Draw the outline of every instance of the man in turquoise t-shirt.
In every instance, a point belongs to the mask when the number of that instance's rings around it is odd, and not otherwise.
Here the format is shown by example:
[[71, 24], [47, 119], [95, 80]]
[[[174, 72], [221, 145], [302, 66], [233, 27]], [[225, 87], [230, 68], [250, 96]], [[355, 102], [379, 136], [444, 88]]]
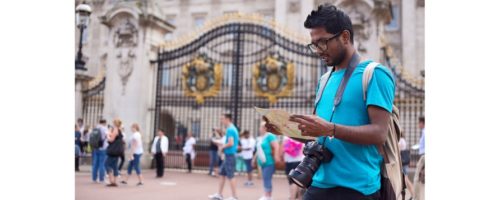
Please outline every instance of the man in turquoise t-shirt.
[[221, 176], [219, 188], [219, 192], [208, 196], [209, 198], [215, 200], [222, 200], [222, 194], [224, 187], [226, 176], [230, 182], [232, 197], [227, 199], [236, 199], [236, 183], [234, 178], [235, 164], [236, 154], [239, 141], [239, 137], [238, 130], [232, 122], [232, 114], [224, 114], [221, 118], [221, 122], [226, 130], [226, 134], [225, 135], [226, 139], [224, 144], [219, 148], [222, 148], [225, 156], [225, 158], [220, 169], [219, 173]]
[[327, 81], [323, 91], [319, 98], [316, 107], [316, 115], [292, 115], [290, 120], [298, 123], [303, 135], [316, 136], [321, 144], [326, 137], [325, 146], [334, 156], [330, 162], [321, 164], [312, 179], [312, 183], [304, 195], [304, 200], [317, 199], [329, 199], [333, 200], [354, 199], [380, 199], [380, 175], [382, 160], [376, 146], [385, 143], [388, 131], [388, 124], [392, 110], [395, 88], [395, 83], [390, 70], [380, 65], [376, 67], [372, 78], [367, 89], [366, 102], [363, 98], [362, 75], [364, 70], [371, 61], [361, 58], [347, 83], [340, 103], [333, 109], [335, 96], [351, 59], [356, 53], [353, 43], [353, 32], [351, 20], [345, 13], [330, 4], [325, 4], [320, 6], [307, 17], [304, 26], [310, 30], [311, 42], [308, 47], [321, 58], [326, 64], [334, 69], [330, 76], [325, 75], [321, 78]]

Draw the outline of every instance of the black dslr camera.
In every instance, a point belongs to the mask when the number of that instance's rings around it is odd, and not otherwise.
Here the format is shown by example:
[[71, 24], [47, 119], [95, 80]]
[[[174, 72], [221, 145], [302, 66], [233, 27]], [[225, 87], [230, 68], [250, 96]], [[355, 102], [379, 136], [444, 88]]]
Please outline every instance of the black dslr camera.
[[330, 162], [333, 157], [333, 153], [330, 152], [324, 145], [320, 144], [315, 141], [312, 141], [307, 143], [303, 150], [305, 157], [301, 163], [294, 169], [293, 168], [287, 176], [296, 184], [302, 188], [306, 188], [310, 186], [312, 182], [312, 178], [321, 163], [326, 163]]

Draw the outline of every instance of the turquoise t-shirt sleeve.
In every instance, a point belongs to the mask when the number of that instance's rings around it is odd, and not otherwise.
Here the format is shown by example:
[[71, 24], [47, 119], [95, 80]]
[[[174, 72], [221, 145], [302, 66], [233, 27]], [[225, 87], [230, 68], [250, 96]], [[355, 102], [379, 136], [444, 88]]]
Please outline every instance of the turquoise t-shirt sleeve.
[[395, 85], [392, 74], [386, 67], [379, 66], [375, 68], [371, 81], [368, 86], [367, 93], [367, 101], [366, 105], [374, 105], [382, 108], [388, 111], [388, 112], [392, 112], [392, 108], [394, 99], [395, 91]]
[[273, 134], [269, 134], [269, 137], [267, 138], [269, 143], [274, 142], [272, 141], [277, 141], [277, 137]]

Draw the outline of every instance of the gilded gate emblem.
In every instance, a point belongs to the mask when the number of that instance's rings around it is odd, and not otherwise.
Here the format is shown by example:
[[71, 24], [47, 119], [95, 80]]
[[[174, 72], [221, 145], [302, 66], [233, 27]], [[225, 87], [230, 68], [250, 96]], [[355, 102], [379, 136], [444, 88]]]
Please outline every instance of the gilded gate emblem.
[[206, 97], [211, 97], [216, 96], [220, 89], [222, 80], [222, 68], [221, 64], [216, 64], [209, 59], [206, 55], [202, 54], [193, 59], [190, 63], [185, 64], [182, 68], [182, 81], [185, 95], [189, 97], [195, 97], [197, 104], [203, 104]]
[[272, 104], [277, 103], [277, 98], [290, 96], [292, 94], [294, 78], [294, 65], [290, 62], [286, 62], [283, 58], [278, 55], [274, 55], [272, 56], [268, 56], [262, 61], [253, 67], [253, 87], [257, 97], [267, 97], [268, 101]]

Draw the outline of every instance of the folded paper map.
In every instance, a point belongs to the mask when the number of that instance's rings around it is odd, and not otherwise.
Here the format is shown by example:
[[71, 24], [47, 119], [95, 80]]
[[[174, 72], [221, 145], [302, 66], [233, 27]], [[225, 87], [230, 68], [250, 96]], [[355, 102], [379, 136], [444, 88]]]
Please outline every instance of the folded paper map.
[[266, 109], [255, 107], [253, 108], [260, 114], [264, 116], [268, 119], [269, 123], [275, 126], [282, 134], [292, 138], [296, 138], [308, 140], [315, 140], [316, 138], [314, 137], [301, 135], [301, 131], [298, 128], [298, 123], [289, 121], [291, 114], [283, 110], [275, 109]]

